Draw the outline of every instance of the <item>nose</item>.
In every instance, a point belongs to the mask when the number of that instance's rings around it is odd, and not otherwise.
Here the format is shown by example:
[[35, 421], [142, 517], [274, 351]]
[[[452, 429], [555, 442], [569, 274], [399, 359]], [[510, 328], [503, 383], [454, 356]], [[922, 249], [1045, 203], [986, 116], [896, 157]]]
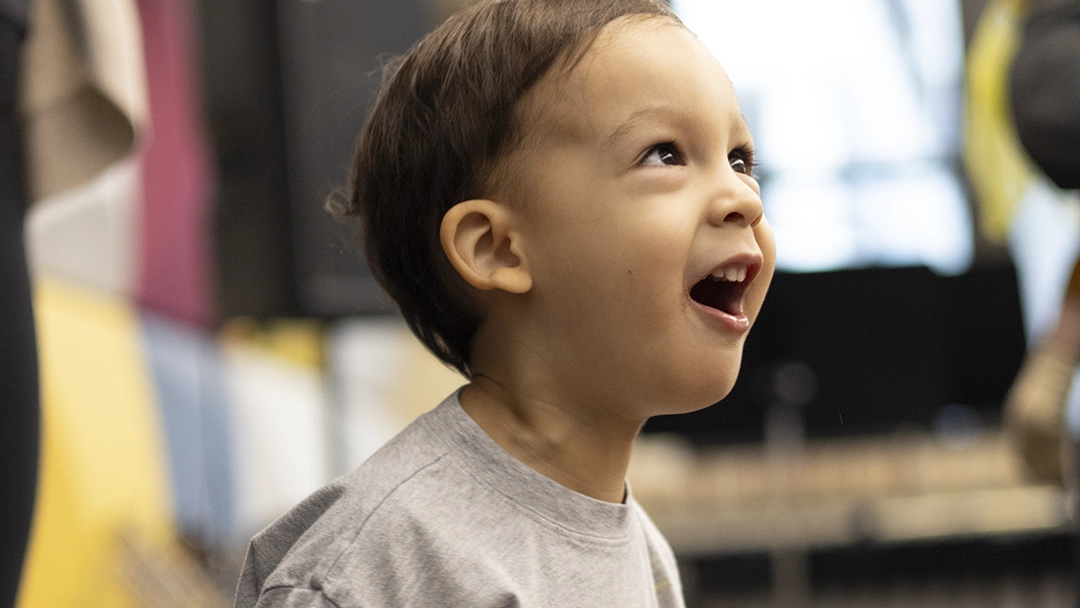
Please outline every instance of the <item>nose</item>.
[[709, 199], [708, 220], [710, 224], [719, 227], [725, 225], [735, 225], [741, 227], [752, 227], [758, 224], [763, 216], [762, 201], [755, 181], [751, 186], [752, 178], [735, 173], [735, 171], [728, 167], [713, 180]]

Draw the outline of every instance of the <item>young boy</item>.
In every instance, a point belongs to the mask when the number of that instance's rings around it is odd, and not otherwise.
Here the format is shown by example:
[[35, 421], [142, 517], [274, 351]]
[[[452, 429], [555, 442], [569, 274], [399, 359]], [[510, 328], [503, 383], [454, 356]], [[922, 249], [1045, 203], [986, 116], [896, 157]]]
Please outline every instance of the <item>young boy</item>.
[[331, 483], [251, 540], [236, 606], [384, 607], [389, 606], [683, 606], [672, 550], [632, 497], [624, 479], [634, 439], [648, 417], [704, 408], [726, 396], [736, 379], [745, 336], [759, 310], [774, 268], [774, 247], [752, 171], [751, 139], [729, 81], [720, 65], [664, 4], [650, 0], [503, 0], [482, 3], [447, 22], [410, 51], [386, 85], [358, 143], [353, 194], [344, 211], [363, 220], [369, 263], [420, 340], [469, 379], [469, 384], [411, 425], [353, 473]]

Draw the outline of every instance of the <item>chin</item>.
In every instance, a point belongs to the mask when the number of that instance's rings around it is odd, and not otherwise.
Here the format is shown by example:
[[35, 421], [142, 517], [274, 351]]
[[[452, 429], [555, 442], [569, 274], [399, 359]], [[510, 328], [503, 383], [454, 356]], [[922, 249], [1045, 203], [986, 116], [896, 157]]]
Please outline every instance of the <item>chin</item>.
[[734, 386], [738, 371], [738, 367], [733, 372], [721, 378], [713, 377], [709, 383], [703, 383], [699, 380], [682, 384], [678, 398], [659, 401], [665, 405], [653, 415], [669, 415], [690, 413], [704, 409], [726, 398]]
[[652, 412], [652, 416], [673, 415], [687, 414], [699, 411], [711, 406], [724, 397], [711, 401], [701, 401], [693, 403], [688, 403], [684, 402], [678, 403], [670, 403], [663, 407], [656, 408], [657, 411]]
[[686, 409], [686, 412], [696, 411], [710, 406], [726, 398], [733, 389], [741, 368], [742, 350], [741, 347], [734, 358], [725, 358], [712, 369], [712, 373], [702, 374], [696, 381], [686, 386], [693, 387], [691, 402], [695, 405]]

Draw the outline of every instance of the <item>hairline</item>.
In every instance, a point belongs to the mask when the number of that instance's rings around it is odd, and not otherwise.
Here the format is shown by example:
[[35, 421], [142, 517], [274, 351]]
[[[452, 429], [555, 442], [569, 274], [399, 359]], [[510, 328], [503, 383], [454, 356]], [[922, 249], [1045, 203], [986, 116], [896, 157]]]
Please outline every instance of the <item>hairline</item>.
[[[537, 135], [539, 126], [547, 111], [545, 102], [551, 100], [560, 79], [564, 81], [572, 75], [604, 35], [613, 28], [625, 28], [632, 24], [652, 21], [689, 30], [674, 14], [668, 15], [649, 13], [629, 13], [618, 17], [597, 28], [588, 31], [561, 51], [548, 70], [519, 97], [514, 106], [510, 136], [499, 153], [477, 170], [479, 189], [483, 196], [507, 204], [513, 205], [522, 189], [520, 164], [522, 160], [523, 144]], [[550, 90], [548, 94], [543, 95], [543, 90]]]

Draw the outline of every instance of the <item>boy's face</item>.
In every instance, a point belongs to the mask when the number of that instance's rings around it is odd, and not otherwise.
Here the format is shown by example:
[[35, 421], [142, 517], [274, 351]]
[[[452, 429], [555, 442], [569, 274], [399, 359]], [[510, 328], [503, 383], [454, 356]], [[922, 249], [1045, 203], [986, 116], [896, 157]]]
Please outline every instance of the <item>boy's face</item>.
[[525, 322], [544, 338], [529, 353], [563, 397], [614, 405], [626, 416], [638, 418], [698, 409], [726, 397], [737, 377], [745, 337], [759, 311], [773, 273], [775, 254], [771, 230], [763, 217], [758, 183], [749, 173], [751, 139], [729, 80], [721, 65], [691, 33], [675, 23], [657, 18], [623, 18], [607, 26], [581, 61], [568, 72], [554, 68], [522, 102], [527, 131], [519, 149], [511, 154], [518, 222], [533, 283]]

